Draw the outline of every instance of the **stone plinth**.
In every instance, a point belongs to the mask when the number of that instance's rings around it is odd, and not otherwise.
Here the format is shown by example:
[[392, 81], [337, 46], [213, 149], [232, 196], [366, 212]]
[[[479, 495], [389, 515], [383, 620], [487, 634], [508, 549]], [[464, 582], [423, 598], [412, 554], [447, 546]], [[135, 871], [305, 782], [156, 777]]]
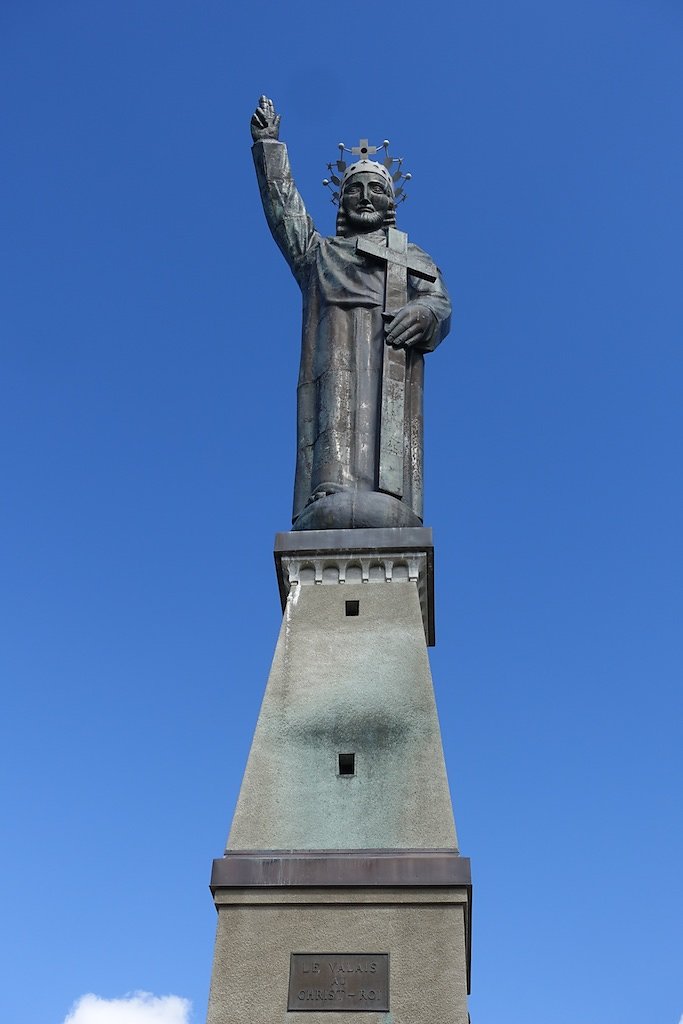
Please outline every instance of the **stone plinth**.
[[[330, 1024], [329, 1010], [287, 1011], [290, 953], [344, 954], [383, 951], [389, 955], [389, 1011], [380, 1013], [342, 1012], [340, 1024], [369, 1024], [373, 1021], [452, 1024], [468, 1024], [467, 987], [469, 902], [467, 887], [280, 888], [216, 890], [215, 899], [219, 918], [207, 1024]], [[351, 976], [345, 983], [363, 985], [367, 979]], [[318, 995], [318, 989], [308, 988], [306, 994]], [[329, 995], [323, 988], [319, 996]]]

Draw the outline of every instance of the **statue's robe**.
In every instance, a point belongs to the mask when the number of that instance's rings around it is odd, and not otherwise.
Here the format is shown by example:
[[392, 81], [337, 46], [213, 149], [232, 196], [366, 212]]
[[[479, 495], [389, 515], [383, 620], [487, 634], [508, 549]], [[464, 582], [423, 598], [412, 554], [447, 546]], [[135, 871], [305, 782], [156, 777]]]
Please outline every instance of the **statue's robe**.
[[[271, 232], [301, 288], [303, 299], [302, 351], [298, 386], [297, 459], [293, 512], [294, 523], [315, 494], [342, 491], [378, 491], [378, 453], [383, 349], [386, 345], [383, 318], [385, 265], [355, 252], [356, 237], [323, 237], [316, 231], [293, 180], [285, 144], [267, 139], [253, 145], [253, 154], [264, 209]], [[423, 352], [433, 350], [449, 332], [451, 305], [440, 274], [434, 284], [408, 275], [408, 301], [431, 310], [433, 324], [428, 339], [420, 346], [407, 349], [403, 499], [421, 521], [423, 513]], [[364, 236], [383, 245], [387, 234], [382, 230]], [[408, 254], [429, 259], [416, 245], [408, 244]]]

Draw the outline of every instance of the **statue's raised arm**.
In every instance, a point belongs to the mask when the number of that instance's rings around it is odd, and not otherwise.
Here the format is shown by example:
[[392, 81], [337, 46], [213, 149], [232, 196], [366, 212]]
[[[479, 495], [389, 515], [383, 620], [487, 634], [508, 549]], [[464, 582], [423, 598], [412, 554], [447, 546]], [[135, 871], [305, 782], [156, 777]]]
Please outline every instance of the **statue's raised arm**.
[[293, 180], [286, 145], [279, 141], [280, 116], [276, 111], [272, 100], [264, 95], [260, 98], [259, 103], [251, 119], [251, 132], [254, 143], [252, 150], [262, 202], [271, 233], [296, 277], [300, 264], [315, 237], [315, 229]]

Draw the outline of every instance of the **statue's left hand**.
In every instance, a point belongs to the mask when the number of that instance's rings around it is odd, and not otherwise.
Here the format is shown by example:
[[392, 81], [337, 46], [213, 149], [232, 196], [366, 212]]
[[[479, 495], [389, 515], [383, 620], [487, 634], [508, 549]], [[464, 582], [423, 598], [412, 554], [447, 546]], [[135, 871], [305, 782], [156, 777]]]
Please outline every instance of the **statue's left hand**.
[[428, 341], [432, 333], [435, 323], [435, 318], [431, 311], [424, 306], [408, 305], [399, 310], [386, 328], [386, 342], [398, 348], [418, 346], [422, 343]]

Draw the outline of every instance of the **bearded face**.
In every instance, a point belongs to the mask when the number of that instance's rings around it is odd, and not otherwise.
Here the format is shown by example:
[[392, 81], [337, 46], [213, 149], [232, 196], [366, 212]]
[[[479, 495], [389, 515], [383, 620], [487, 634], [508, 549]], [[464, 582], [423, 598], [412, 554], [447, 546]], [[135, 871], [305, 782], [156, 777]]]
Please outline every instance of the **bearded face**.
[[346, 184], [341, 197], [341, 204], [350, 227], [359, 232], [364, 233], [377, 230], [383, 226], [388, 211], [393, 204], [393, 199], [386, 183], [380, 175], [370, 171], [356, 173]]

